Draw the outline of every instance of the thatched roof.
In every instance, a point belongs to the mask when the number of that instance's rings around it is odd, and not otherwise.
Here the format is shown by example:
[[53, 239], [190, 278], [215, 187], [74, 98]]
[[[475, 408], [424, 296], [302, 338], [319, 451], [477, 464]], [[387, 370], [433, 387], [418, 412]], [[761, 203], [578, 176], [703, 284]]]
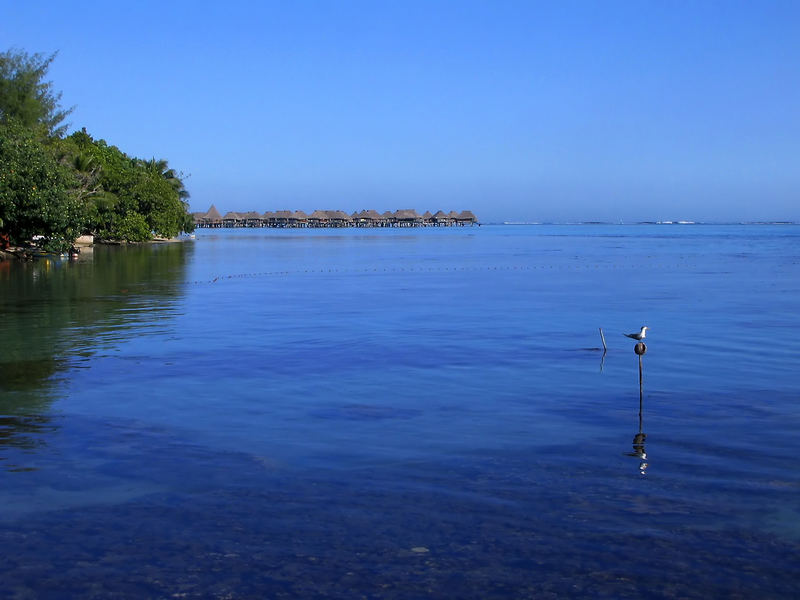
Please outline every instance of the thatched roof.
[[292, 214], [292, 218], [296, 220], [307, 220], [308, 216], [305, 212], [301, 210], [297, 210]]
[[250, 211], [248, 212], [243, 214], [242, 217], [248, 220], [255, 219], [261, 219], [261, 215], [255, 211]]
[[360, 214], [360, 218], [376, 221], [384, 220], [384, 217], [375, 210], [371, 209], [369, 210], [363, 210]]
[[438, 210], [432, 217], [436, 220], [446, 220], [452, 218], [446, 213], [441, 210]]
[[451, 218], [456, 219], [458, 218], [458, 213], [454, 212], [456, 211], [451, 211], [448, 216]]
[[274, 219], [275, 217], [275, 213], [270, 211], [265, 211], [261, 217], [263, 220], [267, 220]]
[[293, 214], [292, 211], [286, 210], [280, 210], [275, 212], [275, 218], [278, 219], [284, 219], [288, 220], [291, 219]]
[[241, 220], [242, 216], [238, 213], [237, 212], [229, 211], [229, 212], [225, 214], [222, 218], [224, 220]]
[[394, 217], [398, 220], [416, 220], [420, 218], [415, 209], [400, 209], [395, 212]]
[[221, 215], [215, 206], [214, 207], [213, 203], [205, 215], [205, 219], [211, 221], [218, 221], [222, 219]]
[[382, 215], [383, 218], [386, 219], [394, 219], [394, 213], [393, 213], [390, 211], [385, 211]]
[[323, 220], [327, 221], [329, 218], [327, 212], [328, 211], [316, 210], [312, 212], [312, 214], [307, 218], [315, 220]]
[[351, 218], [348, 214], [343, 211], [339, 210], [329, 210], [331, 211], [326, 211], [330, 219], [342, 220], [347, 221], [351, 220]]
[[472, 211], [465, 210], [460, 213], [457, 218], [459, 220], [476, 222], [477, 220], [476, 216], [472, 213]]
[[430, 211], [426, 211], [422, 216], [423, 219], [426, 220], [430, 220], [432, 219], [432, 215]]

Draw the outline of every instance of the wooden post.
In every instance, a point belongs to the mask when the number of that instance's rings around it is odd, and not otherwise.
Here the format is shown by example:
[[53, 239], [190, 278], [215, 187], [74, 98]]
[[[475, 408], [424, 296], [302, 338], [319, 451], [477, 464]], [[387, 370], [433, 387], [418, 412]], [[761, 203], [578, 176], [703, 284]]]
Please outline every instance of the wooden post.
[[642, 357], [640, 354], [638, 358], [639, 364], [639, 382], [640, 400], [639, 415], [641, 420], [643, 401], [643, 387], [642, 364]]
[[647, 349], [646, 345], [642, 342], [638, 342], [633, 349], [638, 356], [639, 361], [639, 380], [640, 402], [640, 418], [641, 418], [643, 399], [643, 373], [642, 356], [646, 353]]

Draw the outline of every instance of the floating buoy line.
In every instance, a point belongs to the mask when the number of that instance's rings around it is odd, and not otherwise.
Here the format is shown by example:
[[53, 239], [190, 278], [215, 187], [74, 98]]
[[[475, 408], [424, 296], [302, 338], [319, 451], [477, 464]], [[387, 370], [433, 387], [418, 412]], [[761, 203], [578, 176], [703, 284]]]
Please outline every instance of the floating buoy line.
[[362, 268], [322, 268], [270, 271], [217, 275], [211, 279], [188, 281], [187, 284], [202, 285], [244, 279], [310, 275], [319, 275], [340, 274], [344, 275], [398, 273], [413, 273], [417, 274], [498, 271], [587, 271], [627, 269], [635, 270], [670, 269], [691, 269], [697, 265], [684, 264], [644, 265], [599, 265], [513, 265], [499, 266], [493, 265], [469, 267], [470, 266], [452, 267], [445, 266], [433, 267], [384, 267]]

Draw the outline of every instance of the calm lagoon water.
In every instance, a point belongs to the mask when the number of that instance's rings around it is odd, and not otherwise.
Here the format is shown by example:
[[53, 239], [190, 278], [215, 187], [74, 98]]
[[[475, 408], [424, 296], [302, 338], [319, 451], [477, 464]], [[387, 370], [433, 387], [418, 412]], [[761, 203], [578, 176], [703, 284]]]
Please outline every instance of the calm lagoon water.
[[[788, 598], [800, 591], [800, 317], [800, 226], [680, 226], [542, 225], [423, 230], [204, 230], [185, 243], [131, 248], [99, 247], [79, 260], [0, 264], [0, 593], [10, 598], [356, 598], [691, 597]], [[649, 325], [640, 412], [638, 361], [632, 341], [620, 335]], [[600, 326], [610, 347], [602, 353]]]

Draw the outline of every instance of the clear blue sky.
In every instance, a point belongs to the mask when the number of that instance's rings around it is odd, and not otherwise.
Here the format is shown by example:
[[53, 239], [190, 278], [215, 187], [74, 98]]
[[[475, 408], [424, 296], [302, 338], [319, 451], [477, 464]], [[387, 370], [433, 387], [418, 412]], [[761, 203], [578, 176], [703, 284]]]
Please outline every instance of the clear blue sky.
[[213, 202], [220, 210], [331, 209], [472, 209], [483, 221], [658, 220], [800, 220], [800, 2], [676, 1], [491, 1], [415, 2], [349, 1], [213, 2], [57, 2], [0, 0], [0, 48], [59, 54], [49, 74], [65, 105], [76, 107], [69, 121], [133, 155], [169, 159], [170, 165], [187, 174], [193, 210], [205, 210]]

